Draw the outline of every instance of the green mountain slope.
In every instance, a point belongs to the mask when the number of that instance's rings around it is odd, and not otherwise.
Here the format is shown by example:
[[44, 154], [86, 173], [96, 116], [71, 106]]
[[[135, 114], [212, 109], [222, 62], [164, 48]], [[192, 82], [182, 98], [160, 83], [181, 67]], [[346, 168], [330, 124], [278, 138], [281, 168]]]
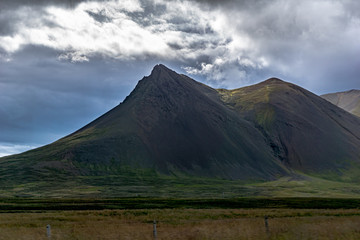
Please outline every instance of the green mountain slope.
[[353, 193], [344, 193], [344, 186], [359, 181], [360, 151], [360, 119], [317, 96], [295, 85], [276, 79], [270, 79], [259, 84], [234, 90], [213, 89], [184, 75], [180, 75], [162, 65], [156, 65], [149, 76], [142, 79], [128, 97], [118, 106], [74, 133], [46, 146], [16, 155], [0, 158], [0, 183], [3, 187], [0, 191], [0, 195], [62, 196], [133, 196], [138, 194], [150, 196], [210, 196], [210, 193], [229, 192], [234, 196], [281, 194], [279, 189], [273, 187], [272, 183], [284, 189], [290, 195], [304, 189], [295, 187], [291, 182], [295, 181], [306, 187], [306, 191], [314, 191], [310, 186], [321, 189], [314, 194], [324, 194], [328, 189], [322, 184], [330, 179], [339, 181], [331, 191], [346, 197]]
[[352, 90], [348, 91], [335, 93], [331, 93], [320, 96], [337, 106], [359, 117], [360, 117], [360, 90]]
[[290, 168], [307, 173], [320, 173], [331, 172], [341, 174], [342, 169], [350, 169], [353, 163], [359, 164], [360, 128], [360, 120], [345, 111], [334, 106], [328, 102], [314, 94], [293, 84], [282, 81], [278, 79], [269, 79], [269, 80], [253, 86], [232, 90], [218, 90], [222, 95], [223, 100], [232, 108], [245, 118], [256, 123], [263, 131], [274, 151], [284, 164]]

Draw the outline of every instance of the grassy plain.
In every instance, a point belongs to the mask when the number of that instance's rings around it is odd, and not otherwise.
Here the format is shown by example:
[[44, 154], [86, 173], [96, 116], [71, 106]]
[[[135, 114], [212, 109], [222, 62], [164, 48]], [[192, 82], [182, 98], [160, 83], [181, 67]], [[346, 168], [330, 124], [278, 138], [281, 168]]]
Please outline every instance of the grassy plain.
[[159, 175], [151, 171], [143, 171], [139, 172], [126, 171], [126, 173], [102, 176], [70, 176], [66, 178], [42, 178], [36, 181], [27, 182], [25, 181], [21, 182], [13, 181], [4, 177], [0, 178], [0, 198], [24, 197], [29, 198], [109, 198], [139, 197], [162, 198], [226, 198], [249, 197], [319, 197], [317, 196], [332, 198], [360, 198], [360, 185], [349, 181], [333, 180], [324, 179], [316, 176], [302, 175], [298, 174], [293, 177], [283, 177], [273, 181], [265, 182], [255, 181], [249, 182], [219, 179], [201, 178], [182, 176], [178, 177], [172, 176]]
[[[46, 225], [51, 224], [51, 239], [141, 239], [153, 239], [153, 219], [157, 221], [158, 239], [264, 239], [360, 239], [360, 209], [274, 209], [267, 209], [137, 209], [129, 210], [91, 210], [24, 212], [0, 213], [0, 239], [47, 239], [46, 232]], [[269, 230], [267, 232], [264, 222], [264, 215], [269, 216], [268, 221]]]

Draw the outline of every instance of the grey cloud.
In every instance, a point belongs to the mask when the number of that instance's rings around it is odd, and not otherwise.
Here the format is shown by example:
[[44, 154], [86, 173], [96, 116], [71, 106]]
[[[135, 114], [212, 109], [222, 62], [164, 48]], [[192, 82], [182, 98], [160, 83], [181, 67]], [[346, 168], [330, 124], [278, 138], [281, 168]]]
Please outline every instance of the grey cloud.
[[262, 1], [226, 1], [226, 5], [221, 5], [208, 1], [198, 1], [208, 3], [214, 7], [223, 9], [228, 17], [230, 26], [235, 26], [238, 35], [247, 36], [252, 42], [254, 48], [250, 58], [263, 57], [269, 62], [269, 66], [259, 70], [243, 69], [249, 79], [256, 79], [259, 72], [264, 71], [269, 73], [261, 74], [261, 77], [270, 74], [298, 84], [318, 93], [330, 92], [339, 89], [359, 88], [359, 82], [360, 71], [359, 58], [360, 46], [353, 41], [360, 32], [360, 19], [358, 10], [360, 6], [358, 1], [305, 1], [301, 2], [295, 1], [273, 1], [266, 3]]
[[21, 6], [29, 6], [36, 7], [43, 6], [56, 5], [69, 8], [73, 8], [74, 7], [78, 4], [82, 2], [89, 1], [87, 0], [29, 0], [0, 0], [0, 9], [4, 10], [9, 9], [15, 9]]
[[162, 3], [156, 3], [156, 4], [152, 1], [145, 0], [141, 0], [142, 11], [140, 12], [130, 12], [126, 13], [132, 20], [141, 26], [146, 27], [156, 24], [160, 24], [164, 22], [161, 21], [161, 16], [166, 13], [167, 9], [166, 5]]
[[[172, 49], [177, 50], [185, 49], [189, 51], [193, 50], [195, 51], [199, 51], [214, 47], [215, 48], [219, 46], [220, 46], [219, 42], [206, 40], [200, 39], [202, 40], [193, 41], [188, 44], [184, 43], [172, 42], [167, 43]], [[200, 58], [202, 56], [199, 56], [196, 58]], [[186, 59], [186, 56], [185, 57]]]
[[216, 0], [194, 0], [204, 6], [212, 8], [214, 7], [226, 10], [232, 10], [236, 9], [238, 11], [242, 11], [258, 13], [259, 9], [263, 8], [273, 3], [273, 1], [261, 0], [224, 0], [220, 1]]
[[[307, 67], [314, 76], [310, 75], [307, 77], [311, 80], [310, 84], [311, 88], [318, 93], [321, 94], [332, 92], [345, 91], [352, 89], [360, 89], [360, 59], [359, 55], [360, 51], [360, 47], [356, 48], [348, 49], [335, 49], [338, 50], [331, 54], [327, 54], [326, 56], [314, 56], [311, 62], [310, 60], [305, 67]], [[313, 70], [311, 65], [317, 66], [318, 70], [316, 72]], [[316, 79], [320, 79], [323, 81], [316, 81]]]
[[[10, 9], [0, 10], [0, 36], [12, 35], [19, 29], [18, 23], [22, 23], [28, 27], [38, 27], [44, 25], [49, 27], [53, 27], [57, 26], [55, 22], [42, 18], [41, 21], [32, 21], [40, 16], [44, 16], [47, 14], [43, 10], [43, 8], [35, 8], [32, 6], [21, 10]], [[24, 21], [25, 18], [28, 21]]]
[[359, 12], [360, 6], [360, 2], [358, 1], [350, 0], [348, 1], [344, 1], [343, 4], [346, 10], [346, 12], [350, 14], [350, 16], [360, 18], [360, 10]]
[[165, 4], [160, 2], [155, 3], [152, 1], [144, 0], [140, 0], [143, 8], [143, 14], [146, 16], [153, 14], [153, 15], [158, 16], [163, 14], [166, 13], [167, 8]]
[[37, 46], [28, 46], [14, 55], [11, 62], [3, 62], [0, 71], [0, 119], [0, 142], [35, 145], [48, 143], [76, 130], [117, 105], [126, 97], [141, 78], [149, 73], [151, 69], [157, 62], [124, 62], [100, 59], [101, 57], [93, 58], [91, 62], [75, 64], [56, 60], [57, 53], [53, 50]]
[[14, 27], [13, 23], [17, 21], [17, 19], [14, 15], [7, 11], [8, 12], [2, 11], [0, 11], [0, 36], [4, 36], [9, 34], [13, 32], [14, 32]]
[[112, 22], [111, 21], [112, 19], [106, 15], [107, 14], [103, 12], [105, 11], [102, 11], [98, 13], [93, 12], [89, 11], [86, 12], [96, 21], [100, 23]]
[[201, 64], [203, 63], [208, 64], [212, 64], [214, 61], [205, 56], [197, 61], [190, 64], [192, 66], [200, 72], [200, 74], [188, 74], [192, 77], [206, 83], [211, 86], [215, 88], [222, 88], [233, 89], [238, 88], [256, 83], [275, 76], [282, 79], [290, 81], [286, 77], [286, 76], [269, 67], [258, 68], [257, 66], [252, 66], [240, 63], [236, 60], [228, 61], [223, 65], [217, 65], [215, 64], [210, 72], [205, 74], [201, 74], [202, 67]]
[[[98, 1], [96, 0], [30, 0], [32, 1], [26, 0], [0, 0], [0, 36], [10, 35], [15, 32], [16, 28], [16, 23], [24, 19], [28, 19], [28, 24], [34, 23], [30, 20], [34, 18], [33, 16], [40, 16], [44, 14], [43, 7], [50, 6], [57, 6], [67, 8], [75, 8], [78, 4], [82, 2], [93, 1]], [[27, 8], [31, 10], [28, 12], [28, 16], [18, 15], [19, 8]], [[42, 22], [42, 24], [52, 27], [53, 22]]]

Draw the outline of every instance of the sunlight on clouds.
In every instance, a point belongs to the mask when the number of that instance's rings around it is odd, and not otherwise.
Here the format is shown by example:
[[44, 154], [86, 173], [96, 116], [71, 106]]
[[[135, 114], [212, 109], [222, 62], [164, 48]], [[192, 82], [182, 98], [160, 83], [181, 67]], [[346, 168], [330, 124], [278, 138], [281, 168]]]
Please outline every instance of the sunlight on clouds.
[[[84, 3], [71, 12], [62, 9], [54, 8], [47, 9], [50, 14], [61, 27], [60, 31], [55, 31], [55, 38], [62, 41], [56, 41], [57, 46], [52, 46], [56, 49], [73, 52], [69, 56], [77, 56], [81, 55], [90, 57], [94, 54], [99, 54], [120, 59], [131, 58], [138, 55], [146, 54], [158, 54], [167, 50], [167, 45], [163, 43], [159, 37], [142, 28], [128, 17], [125, 13], [115, 12], [106, 5], [102, 6], [99, 4], [93, 3], [89, 5]], [[107, 17], [111, 18], [112, 22], [99, 23], [90, 16], [86, 11], [102, 11], [108, 14]], [[78, 26], [74, 27], [72, 23], [75, 20]], [[71, 21], [66, 21], [66, 19], [74, 19]], [[78, 60], [71, 58], [72, 62]], [[130, 8], [134, 10], [138, 8]]]
[[[57, 58], [62, 61], [80, 62], [89, 61], [94, 56], [101, 56], [124, 60], [134, 60], [145, 59], [153, 56], [168, 60], [177, 59], [184, 62], [195, 60], [200, 56], [208, 55], [211, 59], [229, 58], [233, 63], [241, 53], [239, 50], [248, 47], [245, 37], [235, 36], [233, 28], [227, 27], [228, 21], [219, 11], [204, 10], [201, 5], [190, 1], [179, 1], [171, 2], [164, 0], [159, 0], [152, 2], [152, 7], [165, 6], [165, 10], [152, 13], [145, 13], [144, 6], [138, 1], [127, 1], [83, 2], [73, 9], [67, 9], [53, 6], [44, 8], [42, 15], [32, 16], [31, 21], [23, 21], [17, 24], [18, 30], [16, 35], [3, 37], [0, 46], [10, 53], [17, 51], [23, 46], [29, 44], [45, 46], [62, 52]], [[204, 69], [198, 74], [206, 74], [213, 79], [221, 80], [221, 71], [215, 72]], [[19, 10], [23, 16], [30, 16], [29, 8], [24, 8]], [[204, 66], [213, 64], [218, 68], [223, 64], [207, 62]], [[152, 24], [145, 24], [146, 20]]]
[[[38, 17], [54, 24], [50, 27], [45, 25], [40, 25], [32, 26], [32, 24], [25, 26], [25, 23], [21, 23], [19, 29], [19, 33], [13, 36], [0, 37], [0, 46], [10, 53], [18, 50], [24, 45], [29, 44], [40, 45], [67, 52], [59, 56], [59, 59], [63, 60], [67, 59], [73, 62], [82, 61], [88, 61], [92, 55], [97, 54], [120, 59], [130, 59], [137, 56], [149, 54], [166, 56], [166, 51], [169, 51], [168, 46], [160, 37], [148, 30], [142, 27], [127, 16], [125, 12], [136, 11], [142, 11], [138, 1], [110, 1], [102, 3], [92, 2], [84, 2], [74, 9], [65, 9], [57, 7], [49, 7], [45, 9], [46, 16]], [[88, 12], [105, 14], [112, 22], [97, 22]]]
[[231, 7], [220, 5], [211, 7], [199, 1], [180, 0], [176, 1], [160, 0], [110, 0], [106, 1], [84, 1], [74, 8], [44, 7], [36, 13], [29, 7], [20, 7], [14, 14], [18, 16], [13, 24], [16, 30], [13, 34], [0, 36], [0, 48], [11, 54], [29, 44], [45, 46], [60, 52], [58, 57], [60, 61], [81, 62], [88, 61], [97, 56], [122, 60], [144, 60], [155, 59], [181, 62], [188, 74], [204, 76], [208, 80], [220, 83], [231, 82], [233, 77], [238, 79], [238, 85], [245, 83], [254, 74], [261, 78], [272, 74], [301, 79], [312, 69], [312, 75], [320, 77], [330, 58], [336, 60], [340, 52], [353, 52], [352, 49], [359, 49], [357, 42], [360, 30], [359, 17], [350, 15], [344, 4], [338, 1], [309, 1], [297, 2], [277, 0], [269, 4], [260, 4], [255, 0], [252, 7], [236, 4]]
[[[58, 7], [48, 7], [44, 9], [45, 15], [39, 16], [34, 16], [29, 20], [17, 23], [18, 28], [17, 35], [2, 37], [0, 46], [10, 53], [18, 50], [23, 46], [27, 44], [41, 45], [65, 52], [59, 56], [59, 59], [76, 62], [85, 60], [97, 54], [118, 59], [140, 59], [149, 56], [160, 56], [166, 59], [179, 58], [184, 60], [197, 58], [200, 54], [216, 54], [219, 48], [223, 48], [218, 42], [224, 41], [223, 37], [213, 31], [209, 22], [214, 21], [219, 17], [211, 12], [203, 12], [199, 5], [186, 1], [169, 2], [160, 0], [153, 2], [154, 5], [161, 4], [167, 7], [165, 11], [154, 14], [144, 14], [144, 10], [139, 1], [117, 1], [95, 2], [83, 2], [73, 9], [66, 9]], [[19, 9], [23, 16], [28, 16], [28, 8]], [[153, 23], [146, 26], [140, 23], [147, 20]], [[130, 13], [142, 13], [141, 17]], [[41, 22], [53, 23], [51, 25], [41, 24]], [[103, 21], [95, 19], [102, 17]]]

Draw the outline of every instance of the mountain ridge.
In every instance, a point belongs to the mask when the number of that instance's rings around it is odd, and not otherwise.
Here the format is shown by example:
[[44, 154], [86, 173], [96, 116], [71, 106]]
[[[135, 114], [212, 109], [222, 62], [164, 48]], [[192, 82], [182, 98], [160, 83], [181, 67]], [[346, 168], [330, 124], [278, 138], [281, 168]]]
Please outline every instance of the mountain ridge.
[[322, 95], [320, 96], [337, 106], [359, 117], [360, 117], [360, 90], [355, 89], [351, 89], [351, 90], [341, 92], [331, 93]]

